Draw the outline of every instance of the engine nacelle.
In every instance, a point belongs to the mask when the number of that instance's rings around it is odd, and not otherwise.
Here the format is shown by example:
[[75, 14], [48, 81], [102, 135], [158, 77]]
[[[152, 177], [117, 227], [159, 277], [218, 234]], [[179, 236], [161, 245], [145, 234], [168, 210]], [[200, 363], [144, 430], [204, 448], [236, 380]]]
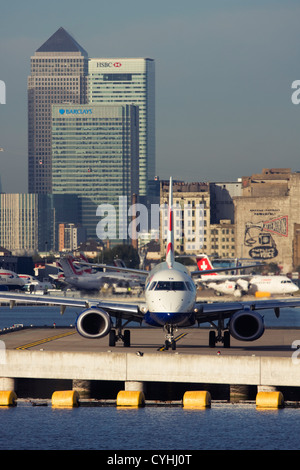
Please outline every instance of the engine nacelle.
[[249, 287], [249, 282], [247, 280], [243, 279], [238, 279], [237, 281], [237, 285], [246, 293], [248, 291]]
[[76, 321], [76, 328], [79, 334], [86, 338], [90, 338], [95, 339], [105, 336], [110, 332], [111, 328], [111, 319], [108, 313], [101, 309], [95, 308], [91, 308], [82, 312], [78, 317]]
[[263, 317], [255, 311], [247, 310], [242, 310], [235, 313], [231, 318], [229, 324], [229, 329], [230, 333], [235, 339], [243, 341], [252, 341], [256, 340], [262, 336], [265, 328], [264, 323]]

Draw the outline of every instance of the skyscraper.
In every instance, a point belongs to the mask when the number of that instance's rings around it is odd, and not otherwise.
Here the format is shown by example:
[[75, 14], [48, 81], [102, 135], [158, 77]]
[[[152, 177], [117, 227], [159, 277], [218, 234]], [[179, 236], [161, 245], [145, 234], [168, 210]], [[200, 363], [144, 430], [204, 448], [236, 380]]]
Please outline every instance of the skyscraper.
[[86, 78], [88, 71], [88, 56], [86, 51], [61, 27], [37, 50], [31, 60], [31, 74], [28, 79], [28, 189], [30, 193], [51, 193], [52, 167], [51, 132], [51, 118], [52, 104], [57, 103], [85, 104], [86, 100]]
[[147, 196], [148, 182], [154, 179], [155, 173], [155, 64], [153, 59], [145, 58], [118, 58], [112, 59], [94, 58], [89, 60], [88, 97], [88, 103], [111, 104], [133, 104], [139, 107], [139, 196]]
[[[103, 105], [90, 104], [86, 105], [53, 105], [52, 144], [53, 159], [52, 166], [52, 184], [53, 194], [76, 194], [79, 198], [81, 209], [80, 220], [87, 233], [87, 238], [96, 238], [96, 227], [100, 219], [96, 212], [99, 205], [113, 207], [117, 218], [119, 211], [119, 198], [127, 198], [125, 210], [127, 215], [128, 206], [131, 202], [132, 194], [138, 192], [138, 161], [139, 112], [138, 107], [131, 105]], [[107, 237], [111, 239], [127, 239], [127, 235], [123, 237]]]
[[71, 195], [31, 194], [8, 194], [4, 193], [0, 195], [0, 245], [5, 247], [10, 250], [27, 250], [32, 251], [36, 250], [40, 251], [57, 249], [58, 241], [58, 226], [61, 221], [78, 223], [78, 199], [75, 195]]

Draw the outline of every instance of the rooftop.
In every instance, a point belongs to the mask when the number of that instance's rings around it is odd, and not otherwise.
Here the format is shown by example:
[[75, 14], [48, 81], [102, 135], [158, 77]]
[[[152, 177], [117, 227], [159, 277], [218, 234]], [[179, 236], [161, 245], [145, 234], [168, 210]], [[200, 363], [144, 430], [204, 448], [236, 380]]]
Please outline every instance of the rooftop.
[[61, 27], [35, 52], [79, 52], [86, 57], [88, 54], [66, 30], [62, 27]]

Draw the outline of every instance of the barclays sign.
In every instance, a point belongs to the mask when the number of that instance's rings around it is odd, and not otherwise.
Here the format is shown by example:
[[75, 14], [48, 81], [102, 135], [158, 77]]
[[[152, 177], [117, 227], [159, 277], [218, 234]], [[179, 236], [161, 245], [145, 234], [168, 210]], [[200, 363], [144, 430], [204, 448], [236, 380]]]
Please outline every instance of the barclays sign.
[[92, 109], [71, 109], [60, 108], [58, 112], [62, 115], [91, 115], [92, 113]]

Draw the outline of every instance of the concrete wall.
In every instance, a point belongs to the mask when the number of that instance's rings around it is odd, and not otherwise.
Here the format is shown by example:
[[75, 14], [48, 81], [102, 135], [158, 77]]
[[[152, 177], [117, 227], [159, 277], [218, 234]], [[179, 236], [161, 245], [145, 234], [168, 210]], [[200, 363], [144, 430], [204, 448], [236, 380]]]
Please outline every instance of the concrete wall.
[[260, 385], [287, 386], [300, 386], [300, 364], [290, 358], [243, 356], [204, 356], [184, 354], [146, 354], [139, 356], [133, 353], [91, 353], [71, 352], [21, 351], [7, 350], [4, 363], [0, 364], [0, 377], [13, 378], [34, 378], [96, 380], [150, 382], [171, 382]]

